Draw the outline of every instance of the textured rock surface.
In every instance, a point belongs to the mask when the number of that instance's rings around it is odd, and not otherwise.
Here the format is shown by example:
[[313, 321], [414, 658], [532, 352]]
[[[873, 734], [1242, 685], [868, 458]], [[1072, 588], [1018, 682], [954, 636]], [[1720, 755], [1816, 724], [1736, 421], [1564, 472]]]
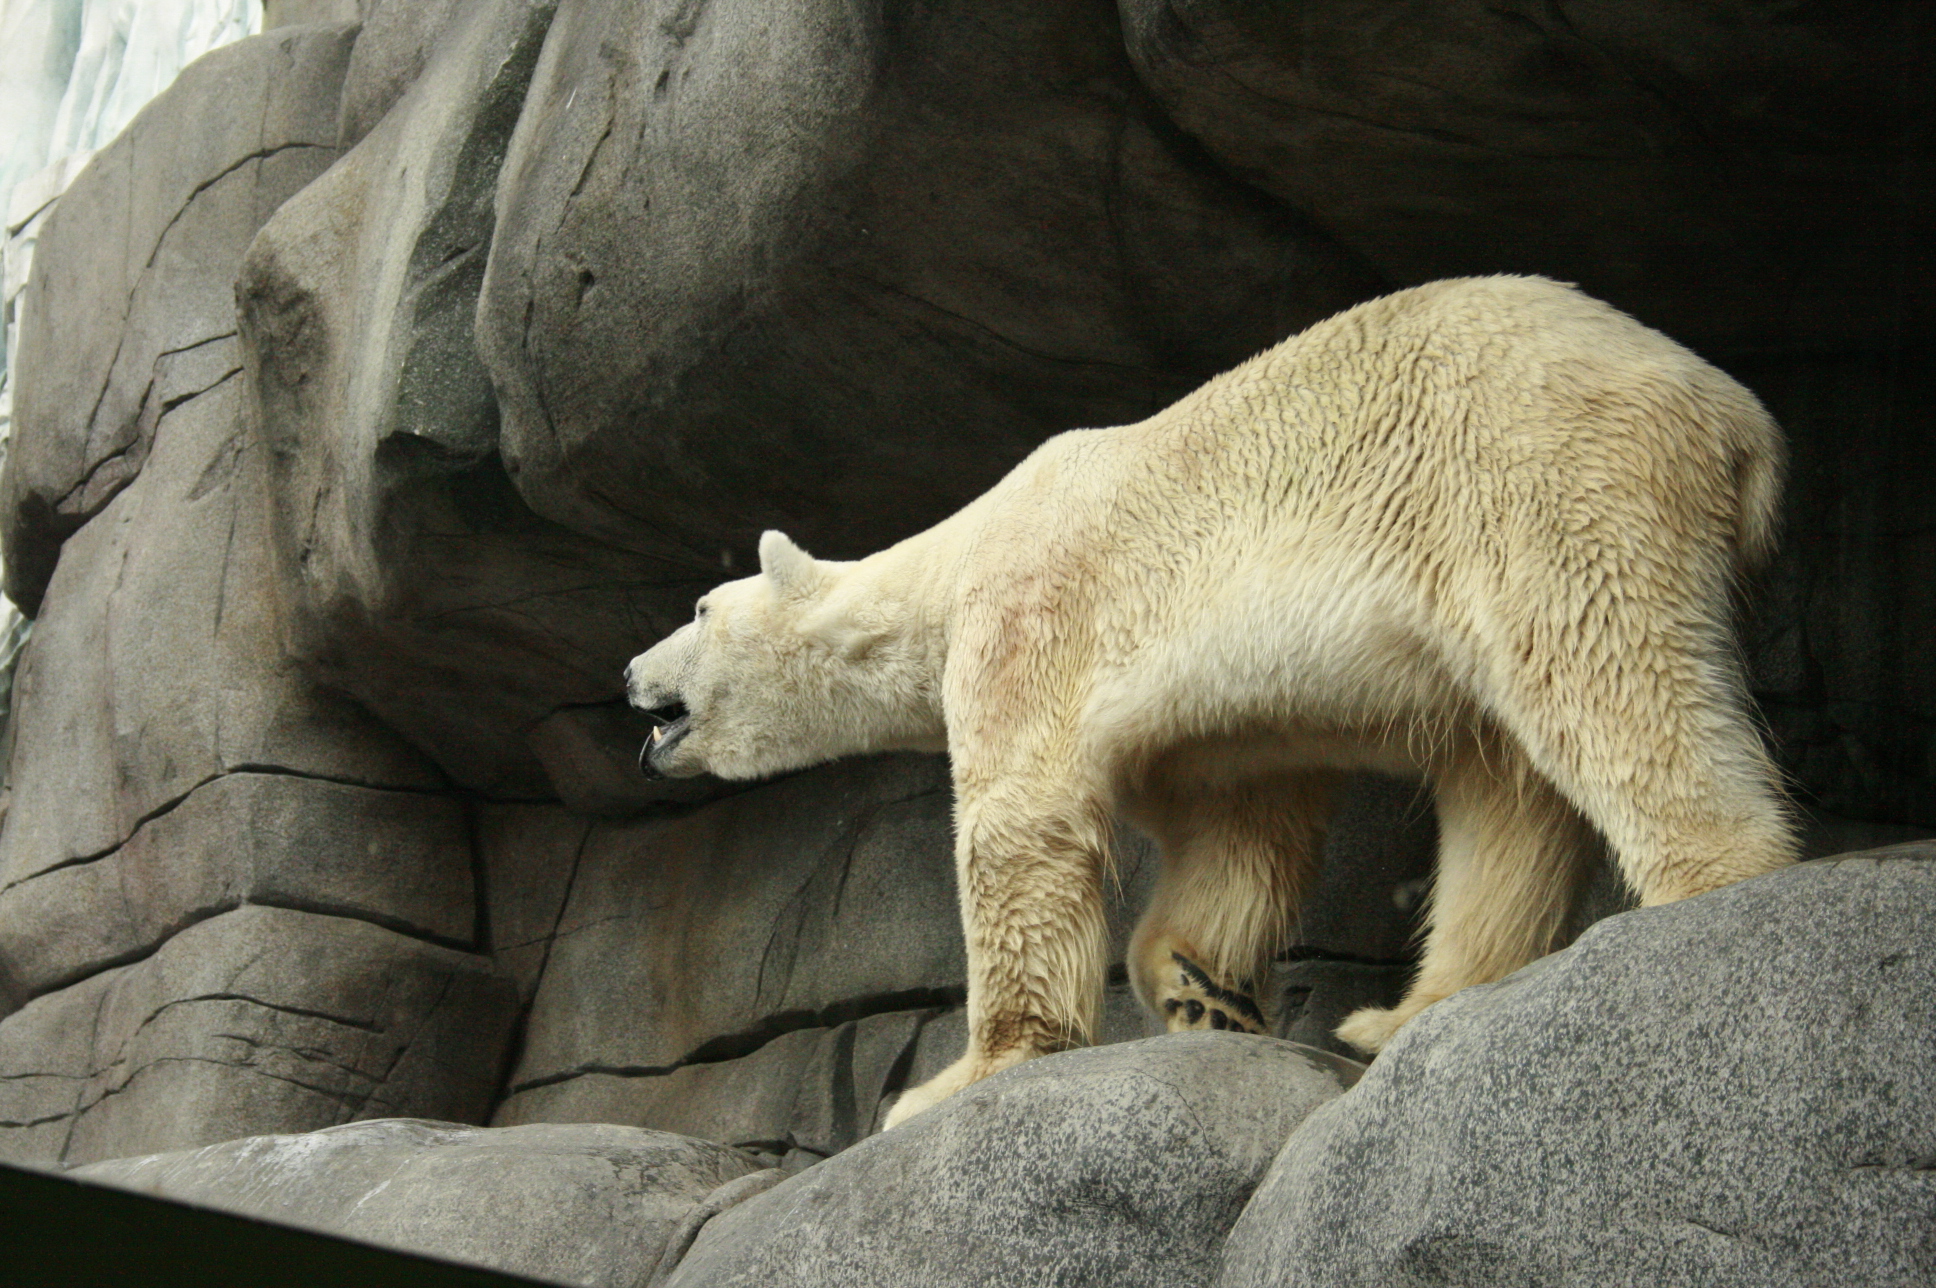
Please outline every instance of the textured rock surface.
[[38, 607], [63, 539], [98, 512], [142, 467], [160, 419], [170, 407], [240, 370], [232, 289], [234, 263], [260, 226], [283, 200], [321, 173], [336, 158], [336, 106], [355, 28], [303, 28], [242, 41], [197, 61], [82, 172], [40, 231], [37, 264], [21, 308], [35, 322], [20, 337], [12, 440], [1, 485], [7, 596], [31, 612]]
[[[511, 488], [497, 459], [498, 410], [471, 332], [492, 231], [496, 175], [553, 9], [541, 0], [494, 0], [453, 9], [434, 35], [407, 16], [376, 20], [374, 52], [354, 66], [344, 105], [347, 131], [369, 130], [342, 162], [280, 209], [253, 246], [237, 284], [247, 381], [271, 464], [279, 555], [292, 604], [290, 645], [305, 662], [426, 748], [461, 785], [523, 798], [560, 794], [526, 735], [554, 709], [616, 698], [619, 671], [640, 640], [684, 617], [707, 580], [580, 539], [531, 513]], [[378, 123], [367, 119], [392, 91], [398, 98]], [[552, 755], [558, 773], [571, 774], [579, 762]]]
[[1214, 1281], [1220, 1242], [1281, 1142], [1307, 1115], [1348, 1086], [1358, 1067], [1325, 1054], [1266, 1038], [1204, 1031], [1046, 1057], [996, 1076], [926, 1113], [713, 1218], [671, 1278], [672, 1285], [1002, 1285], [1045, 1282], [1180, 1286]]
[[[875, 1132], [898, 1093], [935, 1075], [960, 1056], [966, 1045], [965, 1010], [956, 1007], [880, 1011], [838, 1024], [788, 1030], [745, 1053], [696, 1059], [669, 1070], [591, 1071], [514, 1092], [498, 1110], [495, 1123], [577, 1121], [634, 1123], [729, 1143], [795, 1164], [836, 1154]], [[1135, 1000], [1126, 984], [1117, 984], [1106, 995], [1099, 1044], [1130, 1041], [1160, 1034], [1161, 1028]], [[737, 1052], [736, 1042], [713, 1048]]]
[[605, 1125], [479, 1129], [424, 1121], [392, 1119], [334, 1127], [308, 1134], [254, 1137], [187, 1151], [98, 1163], [79, 1170], [82, 1178], [564, 1284], [601, 1288], [633, 1288], [706, 1195], [759, 1169], [754, 1159], [723, 1146], [662, 1133]]
[[[236, 382], [231, 380], [169, 412], [147, 469], [93, 522], [70, 539], [15, 685], [11, 804], [0, 840], [0, 985], [12, 998], [152, 948], [158, 936], [243, 896], [271, 894], [341, 910], [389, 900], [378, 915], [438, 933], [471, 923], [468, 842], [442, 802], [387, 792], [347, 792], [342, 782], [429, 792], [443, 785], [436, 771], [340, 697], [319, 691], [279, 651], [258, 453], [247, 449]], [[195, 798], [238, 770], [297, 776], [274, 787], [284, 804], [258, 817], [274, 827], [238, 844], [222, 802], [229, 788], [198, 802]], [[76, 936], [50, 945], [51, 920], [71, 925]], [[416, 871], [390, 870], [407, 855]], [[149, 838], [120, 853], [144, 829]]]
[[339, 143], [349, 148], [366, 136], [422, 74], [444, 29], [464, 10], [484, 7], [453, 0], [376, 0], [364, 16], [342, 89]]
[[[616, 702], [623, 660], [685, 617], [696, 593], [748, 566], [753, 533], [777, 522], [829, 556], [875, 547], [950, 510], [1046, 433], [1138, 416], [1298, 323], [1391, 281], [1485, 268], [1570, 275], [1702, 348], [1763, 394], [1796, 443], [1788, 539], [1749, 642], [1756, 686], [1814, 818], [1813, 853], [1936, 827], [1936, 544], [1925, 512], [1936, 474], [1929, 363], [1928, 146], [1898, 127], [1929, 116], [1928, 24], [1903, 0], [1847, 8], [1357, 3], [1310, 12], [1243, 0], [784, 6], [730, 0], [289, 0], [268, 21], [362, 19], [361, 31], [284, 31], [195, 69], [157, 109], [196, 129], [137, 128], [57, 210], [68, 231], [43, 248], [42, 411], [20, 425], [0, 523], [40, 604], [0, 807], [0, 1153], [68, 1159], [336, 1122], [364, 1091], [400, 1111], [507, 1121], [608, 1117], [751, 1145], [797, 1164], [863, 1137], [887, 1098], [956, 1055], [963, 1023], [944, 778], [937, 762], [863, 760], [756, 787], [647, 785], [634, 774], [639, 726]], [[1284, 1031], [1320, 1041], [1335, 1017], [1403, 976], [1432, 838], [1411, 789], [1364, 779], [1346, 801], [1282, 980]], [[369, 972], [397, 960], [405, 993], [447, 967], [474, 992], [461, 1071], [379, 1078], [346, 1051]], [[242, 966], [220, 937], [277, 904], [293, 927], [245, 971], [276, 979], [275, 1010], [213, 1000], [182, 954]], [[120, 1037], [95, 1016], [136, 987], [155, 1019], [126, 1040], [145, 1071], [105, 1098]], [[319, 1068], [273, 1063], [274, 1025], [322, 1027], [292, 1040]], [[1622, 906], [1604, 879], [1576, 908], [1576, 925]], [[1108, 1037], [1142, 1031], [1118, 984]], [[1149, 856], [1133, 850], [1124, 909], [1139, 903]], [[267, 59], [266, 100], [237, 88]]]
[[479, 336], [502, 402], [504, 453], [522, 493], [540, 513], [631, 547], [709, 566], [721, 548], [745, 552], [763, 526], [785, 526], [819, 555], [855, 556], [930, 524], [981, 491], [1038, 440], [1059, 429], [1140, 419], [1212, 373], [1380, 285], [1287, 210], [1260, 201], [1179, 142], [1136, 85], [1110, 8], [1083, 0], [1019, 0], [862, 11], [832, 0], [801, 3], [563, 0], [505, 166]]
[[1291, 1139], [1230, 1236], [1224, 1288], [1258, 1285], [1531, 1285], [1644, 1283], [1665, 1285], [1922, 1284], [1936, 1274], [1936, 1132], [1929, 1109], [1936, 1104], [1936, 846], [1926, 844], [1807, 864], [1679, 903], [1602, 921], [1573, 946], [1498, 984], [1466, 990], [1408, 1024], [1349, 1097], [1318, 1111]]
[[487, 1111], [515, 1015], [513, 990], [483, 957], [439, 947], [353, 919], [248, 906], [199, 923], [168, 940], [151, 956], [39, 998], [0, 1022], [0, 1155], [12, 1161], [77, 1163], [201, 1145], [254, 1133], [265, 1120], [305, 1131], [357, 1119], [405, 1114], [474, 1122]]
[[[593, 1072], [516, 1092], [502, 1105], [493, 1121], [500, 1124], [585, 1121], [644, 1124], [783, 1157], [797, 1150], [818, 1158], [837, 1153], [876, 1130], [882, 1109], [907, 1082], [911, 1054], [926, 1022], [939, 1013], [933, 1009], [890, 1011], [832, 1026], [816, 1026], [788, 1031], [735, 1058], [688, 1063], [659, 1074]], [[961, 1044], [958, 1030], [951, 1045], [957, 1055]]]
[[14, 991], [32, 996], [153, 948], [186, 925], [249, 903], [355, 916], [451, 946], [473, 946], [476, 919], [469, 833], [462, 805], [446, 796], [371, 789], [281, 774], [229, 773], [193, 790], [178, 806], [144, 824], [124, 844], [97, 858], [28, 876], [0, 890], [0, 955]]
[[785, 1030], [836, 1024], [873, 1010], [917, 1008], [958, 1000], [965, 970], [954, 910], [948, 794], [943, 766], [931, 757], [842, 763], [756, 789], [675, 820], [596, 825], [583, 833], [528, 1022], [522, 1053], [510, 1085], [513, 1093], [587, 1074], [651, 1075], [691, 1060], [743, 1054]]

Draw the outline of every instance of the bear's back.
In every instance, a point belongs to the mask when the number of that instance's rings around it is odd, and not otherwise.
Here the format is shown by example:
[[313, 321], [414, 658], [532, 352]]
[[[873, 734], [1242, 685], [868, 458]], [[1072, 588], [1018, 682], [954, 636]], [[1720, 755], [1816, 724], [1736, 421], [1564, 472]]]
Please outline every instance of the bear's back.
[[1737, 516], [1728, 538], [1756, 558], [1770, 541], [1785, 452], [1779, 431], [1751, 392], [1674, 340], [1570, 286], [1539, 277], [1496, 276], [1439, 281], [1374, 299], [1314, 325], [1210, 383], [1149, 421], [1118, 431], [1127, 491], [1150, 504], [1180, 508], [1199, 527], [1212, 508], [1256, 539], [1258, 527], [1335, 526], [1360, 536], [1391, 522], [1414, 525], [1417, 540], [1466, 540], [1476, 528], [1494, 528], [1511, 508], [1544, 510], [1552, 522], [1571, 521], [1556, 513], [1596, 499], [1685, 528], [1697, 514]]

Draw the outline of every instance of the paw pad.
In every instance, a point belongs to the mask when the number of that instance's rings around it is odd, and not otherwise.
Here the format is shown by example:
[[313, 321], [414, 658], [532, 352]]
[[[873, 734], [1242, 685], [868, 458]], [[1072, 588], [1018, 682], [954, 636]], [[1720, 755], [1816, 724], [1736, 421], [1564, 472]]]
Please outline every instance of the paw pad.
[[1218, 984], [1198, 965], [1179, 954], [1172, 953], [1178, 977], [1160, 1004], [1170, 1031], [1201, 1029], [1230, 1030], [1263, 1034], [1269, 1029], [1260, 1007], [1247, 990], [1228, 988]]

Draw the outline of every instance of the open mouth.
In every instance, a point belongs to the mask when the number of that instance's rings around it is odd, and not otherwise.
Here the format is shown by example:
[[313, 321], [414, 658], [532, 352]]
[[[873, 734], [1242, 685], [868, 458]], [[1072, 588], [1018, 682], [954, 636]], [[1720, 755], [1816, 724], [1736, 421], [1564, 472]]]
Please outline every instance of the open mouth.
[[644, 712], [654, 726], [640, 754], [640, 769], [648, 778], [665, 777], [654, 762], [666, 755], [690, 730], [691, 716], [683, 704], [673, 703]]

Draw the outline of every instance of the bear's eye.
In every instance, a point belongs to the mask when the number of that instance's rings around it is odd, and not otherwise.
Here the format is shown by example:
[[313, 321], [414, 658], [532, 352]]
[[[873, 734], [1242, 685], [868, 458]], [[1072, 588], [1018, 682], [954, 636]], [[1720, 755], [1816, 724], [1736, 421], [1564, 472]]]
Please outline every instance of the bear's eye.
[[708, 615], [710, 611], [710, 606], [702, 603], [696, 606], [696, 620], [704, 620]]

